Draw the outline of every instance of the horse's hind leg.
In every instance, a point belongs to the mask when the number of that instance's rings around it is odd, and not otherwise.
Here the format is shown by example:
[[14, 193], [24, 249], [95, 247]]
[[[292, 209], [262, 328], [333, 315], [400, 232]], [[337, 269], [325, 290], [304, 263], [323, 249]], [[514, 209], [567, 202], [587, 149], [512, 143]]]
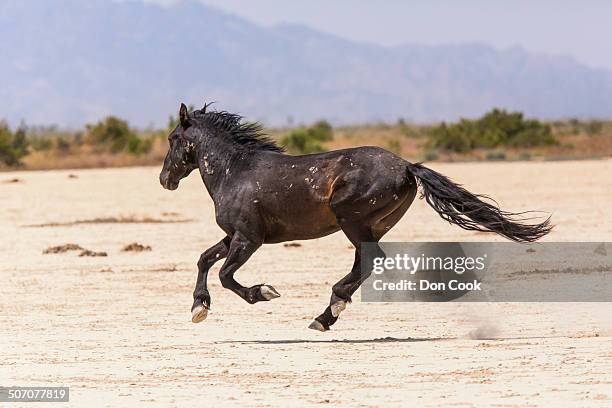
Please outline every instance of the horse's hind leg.
[[197, 263], [198, 269], [198, 273], [194, 292], [193, 294], [194, 302], [191, 309], [193, 323], [198, 323], [206, 319], [211, 302], [209, 293], [207, 287], [207, 278], [209, 270], [217, 261], [226, 257], [229, 249], [230, 238], [226, 237], [202, 253]]
[[309, 328], [321, 331], [326, 331], [337, 321], [339, 314], [343, 311], [347, 304], [351, 302], [351, 297], [361, 284], [368, 276], [361, 271], [362, 256], [360, 242], [378, 242], [380, 239], [370, 226], [364, 225], [354, 225], [348, 224], [341, 227], [351, 242], [355, 247], [355, 258], [353, 266], [350, 272], [333, 286], [329, 305], [322, 314], [314, 319]]
[[[402, 196], [396, 196], [382, 207], [364, 216], [365, 211], [359, 211], [360, 219], [355, 219], [355, 203], [347, 199], [348, 207], [336, 204], [335, 208], [339, 224], [347, 237], [355, 247], [355, 260], [351, 272], [333, 286], [330, 304], [321, 315], [317, 317], [309, 327], [316, 330], [325, 331], [336, 322], [339, 315], [351, 301], [351, 297], [363, 282], [369, 277], [369, 273], [362, 273], [361, 266], [364, 261], [370, 261], [362, 259], [361, 242], [378, 242], [401, 218], [410, 206], [416, 194], [416, 188], [406, 190]], [[384, 252], [377, 246], [377, 254], [371, 254], [375, 257], [384, 256]], [[371, 271], [370, 266], [364, 271]], [[341, 216], [347, 213], [346, 217]]]

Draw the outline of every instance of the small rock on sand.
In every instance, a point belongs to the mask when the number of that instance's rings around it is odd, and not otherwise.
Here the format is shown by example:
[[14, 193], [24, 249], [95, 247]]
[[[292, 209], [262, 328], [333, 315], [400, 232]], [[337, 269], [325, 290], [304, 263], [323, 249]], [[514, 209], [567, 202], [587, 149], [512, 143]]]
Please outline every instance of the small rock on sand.
[[8, 179], [3, 181], [3, 183], [8, 184], [16, 183], [20, 183], [24, 181], [23, 180], [18, 178], [11, 178], [13, 179]]

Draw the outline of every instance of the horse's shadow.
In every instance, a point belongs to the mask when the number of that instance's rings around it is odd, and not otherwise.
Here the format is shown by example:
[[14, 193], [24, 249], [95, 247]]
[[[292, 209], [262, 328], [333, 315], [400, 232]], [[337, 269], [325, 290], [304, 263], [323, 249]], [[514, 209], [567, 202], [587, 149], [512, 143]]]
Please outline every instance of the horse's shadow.
[[331, 344], [335, 343], [342, 344], [360, 344], [383, 343], [409, 343], [435, 341], [450, 340], [454, 340], [451, 338], [417, 338], [409, 337], [405, 338], [385, 337], [384, 338], [364, 339], [289, 339], [267, 340], [237, 340], [217, 341], [216, 344], [267, 344], [271, 345], [280, 344], [314, 344], [318, 343], [323, 344]]
[[484, 341], [503, 341], [526, 340], [573, 338], [570, 336], [519, 336], [517, 337], [507, 337], [475, 338], [471, 339], [467, 337], [441, 337], [419, 338], [409, 337], [403, 338], [389, 337], [369, 339], [291, 339], [266, 340], [236, 340], [216, 341], [215, 344], [260, 344], [264, 345], [287, 344], [331, 344], [335, 343], [342, 344], [364, 344], [387, 343], [408, 343], [429, 342], [444, 341], [461, 340]]

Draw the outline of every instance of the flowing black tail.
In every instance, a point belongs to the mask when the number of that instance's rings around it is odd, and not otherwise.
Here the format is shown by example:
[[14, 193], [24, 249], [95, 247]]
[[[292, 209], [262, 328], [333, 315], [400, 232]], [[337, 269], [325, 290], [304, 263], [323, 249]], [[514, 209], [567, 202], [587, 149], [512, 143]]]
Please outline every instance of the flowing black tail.
[[517, 213], [505, 212], [493, 204], [482, 201], [481, 199], [493, 200], [487, 196], [473, 194], [443, 175], [418, 163], [414, 164], [408, 163], [408, 171], [416, 177], [422, 188], [422, 195], [430, 206], [444, 219], [467, 230], [471, 230], [497, 233], [511, 240], [519, 242], [533, 242], [550, 232], [552, 228], [549, 216], [544, 222], [537, 224], [525, 224], [521, 222], [529, 219], [519, 217], [530, 212]]

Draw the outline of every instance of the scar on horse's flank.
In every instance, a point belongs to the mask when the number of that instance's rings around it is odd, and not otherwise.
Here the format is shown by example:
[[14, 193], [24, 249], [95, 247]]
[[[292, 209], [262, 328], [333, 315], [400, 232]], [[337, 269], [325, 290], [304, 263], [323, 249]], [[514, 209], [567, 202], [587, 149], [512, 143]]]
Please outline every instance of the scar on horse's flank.
[[502, 210], [488, 197], [471, 193], [445, 176], [418, 163], [411, 163], [386, 150], [376, 147], [361, 147], [300, 156], [287, 155], [282, 148], [264, 134], [261, 125], [245, 121], [238, 115], [223, 111], [209, 110], [209, 105], [190, 113], [182, 103], [179, 110], [179, 123], [169, 136], [169, 147], [160, 176], [162, 187], [171, 190], [177, 189], [181, 180], [197, 168], [207, 190], [215, 203], [216, 221], [224, 234], [219, 242], [201, 254], [198, 263], [198, 274], [193, 296], [192, 321], [198, 323], [206, 318], [211, 304], [207, 283], [208, 271], [218, 260], [225, 259], [219, 273], [222, 286], [232, 291], [250, 304], [271, 300], [281, 295], [272, 286], [263, 284], [245, 287], [234, 279], [234, 274], [262, 244], [319, 238], [341, 230], [355, 247], [355, 260], [350, 272], [333, 286], [329, 304], [309, 327], [325, 332], [335, 323], [357, 289], [368, 276], [361, 272], [361, 242], [378, 242], [401, 219], [412, 203], [420, 186], [422, 198], [445, 220], [467, 230], [497, 233], [515, 242], [532, 242], [549, 233], [552, 228], [549, 217], [540, 223], [526, 224], [528, 212], [513, 213]]

